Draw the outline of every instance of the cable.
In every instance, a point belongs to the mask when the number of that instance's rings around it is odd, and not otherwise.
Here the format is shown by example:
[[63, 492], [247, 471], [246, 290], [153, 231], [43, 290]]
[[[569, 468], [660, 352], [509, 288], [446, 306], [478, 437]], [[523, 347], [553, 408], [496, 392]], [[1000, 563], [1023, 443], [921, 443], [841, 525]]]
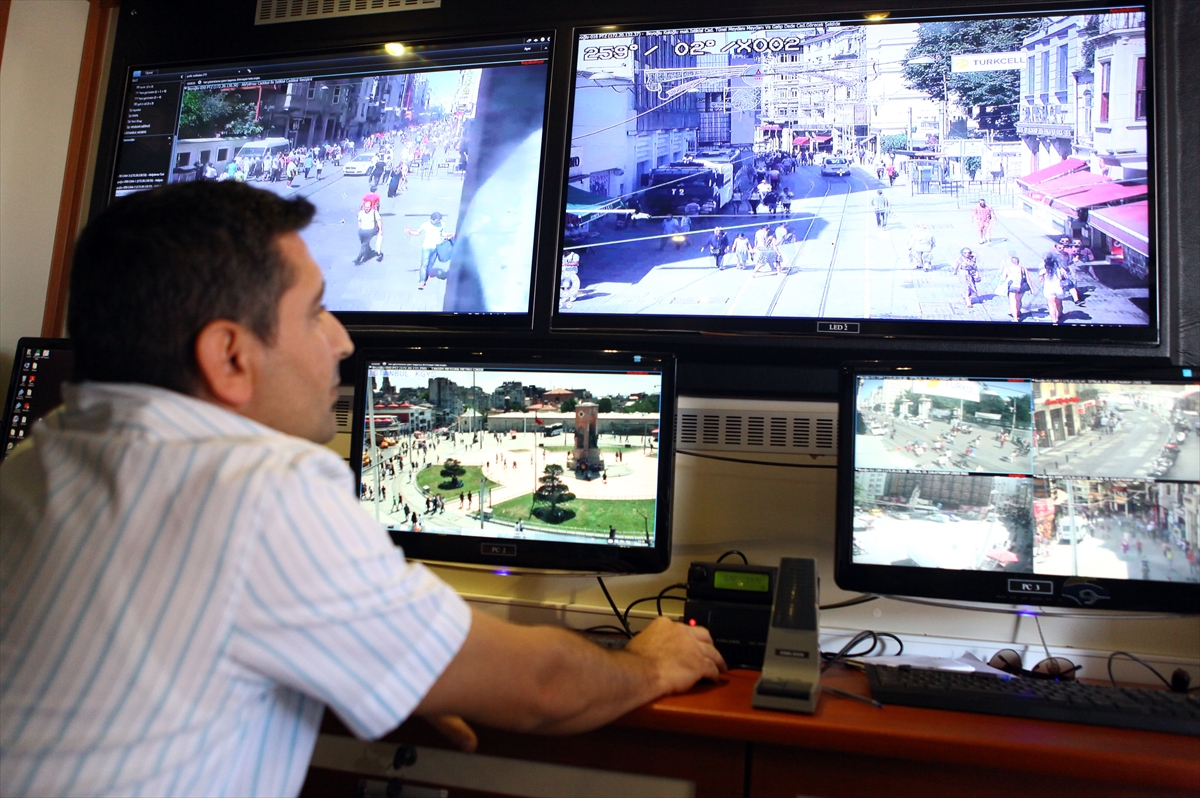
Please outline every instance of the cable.
[[863, 594], [857, 597], [833, 604], [819, 606], [819, 610], [823, 611], [837, 609], [854, 606], [876, 600], [881, 597], [877, 595], [867, 594]]
[[737, 549], [732, 549], [727, 551], [718, 557], [716, 561], [717, 563], [721, 563], [726, 557], [736, 554], [742, 558], [744, 564], [748, 564], [748, 560], [745, 554]]
[[[891, 633], [866, 630], [857, 634], [835, 654], [821, 652], [822, 663], [820, 668], [823, 673], [830, 666], [844, 659], [851, 657], [862, 657], [872, 655], [878, 646], [881, 654], [885, 647], [881, 638], [890, 638], [896, 641], [900, 648], [896, 655], [902, 654], [904, 649], [903, 642], [895, 635]], [[852, 652], [853, 647], [870, 639], [870, 645], [864, 652]]]
[[581, 631], [585, 634], [594, 634], [612, 632], [620, 634], [623, 636], [625, 635], [625, 630], [617, 626], [607, 624], [587, 628]]
[[640, 598], [628, 605], [622, 617], [622, 622], [628, 629], [628, 622], [629, 614], [636, 605], [647, 602], [652, 601], [656, 602], [657, 611], [660, 616], [663, 614], [661, 601], [665, 598], [677, 600], [686, 601], [686, 597], [680, 596], [670, 596], [665, 594], [672, 589], [681, 588], [686, 589], [686, 584], [682, 583], [676, 583], [663, 588], [656, 596]]
[[1116, 688], [1117, 684], [1112, 669], [1113, 661], [1116, 656], [1124, 656], [1129, 658], [1142, 665], [1156, 675], [1164, 684], [1168, 689], [1172, 688], [1171, 682], [1164, 677], [1160, 672], [1148, 663], [1136, 656], [1127, 652], [1121, 651], [1116, 651], [1109, 655], [1107, 665], [1107, 669], [1111, 684]]
[[632, 639], [633, 635], [626, 621], [619, 611], [606, 586], [601, 577], [597, 576], [597, 580], [616, 617], [621, 623], [624, 633], [628, 638]]
[[705, 454], [690, 450], [676, 449], [675, 453], [706, 459], [736, 463], [793, 468], [837, 469], [836, 465], [788, 463], [754, 460]]

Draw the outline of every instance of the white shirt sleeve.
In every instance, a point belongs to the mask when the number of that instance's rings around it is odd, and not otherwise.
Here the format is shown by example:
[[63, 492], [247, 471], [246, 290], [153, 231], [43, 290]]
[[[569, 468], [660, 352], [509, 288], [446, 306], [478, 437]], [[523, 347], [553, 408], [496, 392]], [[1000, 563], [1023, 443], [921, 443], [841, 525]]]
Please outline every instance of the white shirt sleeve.
[[266, 497], [260, 528], [264, 530], [247, 564], [244, 593], [237, 608], [230, 656], [251, 671], [305, 693], [331, 707], [355, 734], [365, 738], [378, 737], [400, 724], [414, 709], [460, 648], [470, 626], [470, 610], [457, 594], [422, 565], [408, 563], [383, 528], [357, 504], [343, 463], [317, 456], [307, 458], [281, 475], [272, 497]]

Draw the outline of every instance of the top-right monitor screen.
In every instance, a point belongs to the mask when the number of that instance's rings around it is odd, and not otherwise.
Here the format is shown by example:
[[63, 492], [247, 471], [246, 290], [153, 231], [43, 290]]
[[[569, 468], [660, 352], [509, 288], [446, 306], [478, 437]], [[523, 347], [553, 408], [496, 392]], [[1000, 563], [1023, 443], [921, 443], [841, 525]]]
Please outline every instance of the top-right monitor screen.
[[881, 15], [653, 29], [593, 29], [579, 32], [555, 324], [557, 328], [1060, 340], [1098, 342], [1158, 342], [1151, 47], [1145, 6], [1074, 7], [1013, 14]]

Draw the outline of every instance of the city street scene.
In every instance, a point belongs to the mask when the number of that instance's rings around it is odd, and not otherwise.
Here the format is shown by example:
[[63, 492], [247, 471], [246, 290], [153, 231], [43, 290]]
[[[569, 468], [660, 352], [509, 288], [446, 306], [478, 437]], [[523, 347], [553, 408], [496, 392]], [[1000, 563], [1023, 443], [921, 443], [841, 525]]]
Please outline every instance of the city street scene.
[[1119, 579], [1198, 582], [1200, 575], [1196, 552], [1197, 512], [1200, 507], [1200, 484], [1113, 480], [1052, 479], [1036, 480], [1033, 510], [1036, 528], [1035, 573]]
[[371, 369], [372, 396], [364, 432], [360, 498], [369, 511], [391, 530], [520, 539], [651, 546], [654, 542], [660, 464], [657, 440], [661, 375], [450, 368], [378, 364]]
[[984, 570], [1034, 573], [1034, 534], [1032, 510], [1033, 480], [988, 476], [870, 471], [860, 471], [855, 478], [854, 563], [968, 570]]
[[1172, 480], [1200, 483], [1200, 384], [1170, 385], [1034, 382], [1033, 387], [1035, 440], [1034, 473], [1052, 475]]
[[855, 452], [855, 468], [1002, 473], [1033, 473], [1031, 383], [1023, 382], [941, 379], [882, 379], [860, 378], [857, 396], [858, 412]]
[[1120, 11], [920, 22], [839, 22], [582, 34], [578, 48], [559, 313], [813, 318], [1148, 326], [1155, 271], [1148, 238], [1148, 162], [1144, 11]]
[[326, 306], [337, 312], [430, 313], [457, 312], [527, 313], [529, 308], [547, 70], [544, 57], [520, 65], [361, 74], [359, 69], [340, 75], [188, 85], [180, 93], [180, 122], [171, 154], [171, 182], [202, 180], [246, 182], [286, 197], [305, 197], [318, 208], [314, 220], [301, 234], [326, 277]]

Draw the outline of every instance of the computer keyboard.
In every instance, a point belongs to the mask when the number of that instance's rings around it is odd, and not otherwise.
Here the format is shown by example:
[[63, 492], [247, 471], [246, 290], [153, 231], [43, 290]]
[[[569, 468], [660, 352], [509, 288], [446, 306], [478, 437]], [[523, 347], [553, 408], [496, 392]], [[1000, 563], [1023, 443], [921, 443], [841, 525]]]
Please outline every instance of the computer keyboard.
[[1155, 731], [1200, 736], [1200, 699], [1183, 694], [1159, 690], [1103, 686], [1070, 681], [1043, 680], [1024, 677], [1006, 677], [985, 673], [970, 673], [866, 664], [866, 671], [873, 697], [882, 703], [957, 711], [973, 712]]

